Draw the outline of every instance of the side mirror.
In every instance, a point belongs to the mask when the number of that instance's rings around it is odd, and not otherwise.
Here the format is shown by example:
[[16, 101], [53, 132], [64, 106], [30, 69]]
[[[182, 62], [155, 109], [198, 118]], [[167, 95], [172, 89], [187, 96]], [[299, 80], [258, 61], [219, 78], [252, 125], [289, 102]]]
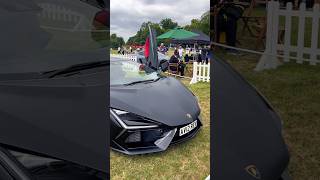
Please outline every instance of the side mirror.
[[167, 71], [169, 66], [169, 62], [166, 60], [164, 59], [160, 61], [160, 67], [162, 71], [163, 72]]

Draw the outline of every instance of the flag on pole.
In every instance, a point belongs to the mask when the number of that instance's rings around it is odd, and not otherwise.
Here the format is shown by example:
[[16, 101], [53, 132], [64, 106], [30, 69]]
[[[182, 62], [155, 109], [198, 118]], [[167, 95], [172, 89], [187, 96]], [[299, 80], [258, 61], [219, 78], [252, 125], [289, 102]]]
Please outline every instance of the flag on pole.
[[144, 47], [145, 51], [144, 52], [145, 58], [148, 59], [150, 52], [149, 50], [150, 46], [150, 41], [149, 37], [147, 37]]

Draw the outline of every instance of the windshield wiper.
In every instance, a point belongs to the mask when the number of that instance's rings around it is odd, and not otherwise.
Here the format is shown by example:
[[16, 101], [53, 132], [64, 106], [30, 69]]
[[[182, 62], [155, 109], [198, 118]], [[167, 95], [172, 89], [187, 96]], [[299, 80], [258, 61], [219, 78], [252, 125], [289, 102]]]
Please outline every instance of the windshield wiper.
[[136, 85], [134, 84], [144, 83], [155, 82], [159, 80], [161, 78], [159, 77], [155, 79], [144, 80], [131, 82], [131, 83], [124, 84], [125, 86]]
[[72, 72], [75, 72], [83, 70], [88, 69], [99, 67], [106, 66], [110, 64], [110, 62], [106, 61], [97, 61], [95, 62], [83, 63], [70, 66], [69, 67], [58, 70], [55, 70], [47, 73], [51, 74], [47, 77], [50, 78], [52, 78], [58, 75], [65, 74]]

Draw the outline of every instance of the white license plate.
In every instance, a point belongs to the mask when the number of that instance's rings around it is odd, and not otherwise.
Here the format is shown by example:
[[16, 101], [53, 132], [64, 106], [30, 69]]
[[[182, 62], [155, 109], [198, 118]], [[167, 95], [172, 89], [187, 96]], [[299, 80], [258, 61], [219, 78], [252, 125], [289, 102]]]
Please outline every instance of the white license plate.
[[185, 126], [180, 128], [179, 132], [179, 136], [183, 136], [184, 135], [191, 131], [197, 127], [197, 120], [195, 120], [195, 121]]

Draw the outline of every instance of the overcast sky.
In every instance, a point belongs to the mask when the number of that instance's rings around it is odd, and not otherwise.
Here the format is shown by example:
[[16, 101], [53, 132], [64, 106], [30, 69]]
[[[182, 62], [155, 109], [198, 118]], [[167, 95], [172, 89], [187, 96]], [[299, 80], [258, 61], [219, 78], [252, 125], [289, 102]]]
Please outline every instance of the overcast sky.
[[159, 23], [161, 19], [170, 18], [182, 26], [190, 24], [191, 20], [196, 18], [198, 19], [204, 13], [210, 9], [210, 0], [110, 0], [110, 9], [111, 19], [110, 23], [111, 27], [111, 33], [115, 33], [119, 36], [123, 37], [126, 42], [130, 36], [134, 36], [139, 29], [142, 23], [149, 21]]

